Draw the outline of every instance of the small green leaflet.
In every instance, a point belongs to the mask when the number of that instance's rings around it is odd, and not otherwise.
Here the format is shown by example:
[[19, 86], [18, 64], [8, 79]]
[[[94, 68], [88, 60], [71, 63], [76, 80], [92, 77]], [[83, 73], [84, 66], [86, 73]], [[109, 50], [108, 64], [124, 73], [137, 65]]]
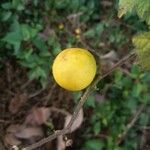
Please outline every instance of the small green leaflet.
[[13, 45], [14, 49], [14, 54], [17, 54], [19, 51], [21, 44], [22, 41], [27, 41], [35, 37], [37, 34], [39, 30], [26, 24], [20, 24], [16, 18], [13, 23], [10, 27], [10, 29], [8, 33], [4, 36], [2, 40], [5, 42], [7, 42], [9, 44]]
[[148, 70], [149, 72], [150, 68], [150, 31], [148, 32], [143, 32], [137, 35], [133, 38], [133, 43], [135, 47], [137, 56], [138, 56], [138, 61], [143, 69], [146, 70]]
[[128, 12], [132, 12], [134, 8], [135, 2], [135, 0], [119, 0], [119, 4], [118, 17], [121, 18], [122, 16]]

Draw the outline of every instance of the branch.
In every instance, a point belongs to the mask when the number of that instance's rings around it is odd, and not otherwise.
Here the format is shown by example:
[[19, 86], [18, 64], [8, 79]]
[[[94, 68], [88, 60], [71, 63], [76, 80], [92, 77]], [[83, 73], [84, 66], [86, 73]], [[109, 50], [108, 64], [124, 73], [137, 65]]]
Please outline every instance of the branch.
[[102, 75], [97, 75], [96, 79], [94, 81], [86, 90], [81, 97], [80, 100], [77, 105], [75, 109], [72, 117], [67, 127], [63, 129], [58, 131], [53, 134], [30, 146], [22, 149], [23, 150], [32, 150], [43, 145], [44, 144], [53, 140], [59, 136], [62, 135], [64, 135], [71, 132], [71, 127], [76, 119], [80, 110], [85, 102], [88, 96], [94, 91], [96, 86], [98, 82], [110, 74], [118, 67], [125, 63], [125, 61], [126, 61], [132, 57], [136, 55], [135, 54], [133, 51], [132, 53], [124, 57], [119, 61], [105, 74], [101, 76]]

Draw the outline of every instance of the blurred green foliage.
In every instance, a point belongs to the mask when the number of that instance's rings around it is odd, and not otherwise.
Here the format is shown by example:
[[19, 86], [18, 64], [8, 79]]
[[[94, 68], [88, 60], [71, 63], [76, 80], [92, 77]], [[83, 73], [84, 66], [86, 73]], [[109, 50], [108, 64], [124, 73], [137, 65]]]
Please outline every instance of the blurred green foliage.
[[[104, 6], [99, 0], [85, 1], [87, 0], [46, 0], [41, 2], [40, 0], [27, 1], [21, 0], [6, 0], [0, 2], [0, 21], [1, 25], [0, 32], [0, 60], [12, 57], [16, 58], [19, 63], [28, 69], [28, 74], [30, 79], [38, 79], [43, 86], [46, 86], [47, 80], [54, 56], [59, 53], [61, 49], [68, 47], [85, 47], [86, 43], [90, 46], [95, 49], [103, 49], [107, 51], [111, 50], [111, 48], [118, 49], [122, 46], [129, 41], [127, 33], [125, 34], [126, 30], [120, 22], [116, 22], [112, 17], [116, 14], [117, 6], [117, 1], [111, 2], [108, 3], [108, 6]], [[138, 27], [128, 30], [129, 33], [145, 29], [147, 27], [142, 24], [137, 20]], [[80, 29], [82, 33], [75, 33], [75, 29]], [[109, 47], [103, 48], [104, 45], [108, 45]], [[133, 20], [128, 17], [127, 21]], [[83, 38], [87, 42], [85, 43], [83, 42]], [[129, 23], [133, 25], [133, 22]]]
[[[139, 146], [140, 142], [140, 138], [138, 135], [143, 125], [144, 126], [148, 126], [149, 122], [150, 122], [150, 118], [148, 114], [150, 114], [150, 109], [147, 108], [150, 103], [150, 96], [149, 92], [150, 86], [150, 78], [149, 73], [142, 73], [139, 68], [139, 67], [134, 65], [131, 70], [130, 74], [128, 75], [123, 74], [121, 70], [116, 70], [114, 74], [109, 81], [102, 80], [97, 86], [97, 90], [92, 96], [88, 97], [87, 101], [85, 105], [85, 109], [87, 112], [89, 108], [92, 109], [92, 113], [89, 118], [88, 115], [85, 122], [86, 128], [83, 133], [82, 137], [85, 138], [85, 143], [82, 148], [84, 150], [86, 149], [91, 150], [101, 150], [105, 149], [110, 150], [137, 150]], [[134, 117], [136, 112], [142, 104], [148, 105], [147, 106], [142, 113], [135, 124], [133, 128], [130, 129], [124, 141], [121, 145], [118, 145], [117, 142], [122, 135], [128, 125]], [[75, 97], [76, 100], [80, 94], [79, 92]]]
[[[142, 21], [146, 21], [146, 23], [150, 26], [150, 4], [149, 0], [141, 1], [143, 0], [129, 0], [123, 1], [125, 0], [119, 0], [119, 5], [118, 16], [121, 17], [127, 13], [131, 13], [132, 14], [136, 13]], [[136, 49], [135, 50], [135, 51], [138, 56], [138, 62], [140, 66], [141, 66], [143, 70], [149, 70], [150, 72], [150, 65], [149, 61], [150, 57], [150, 28], [149, 28], [147, 32], [141, 32], [140, 35], [136, 35], [133, 40], [133, 43]]]
[[140, 18], [141, 19], [145, 21], [149, 24], [150, 24], [150, 5], [149, 0], [141, 1], [143, 0], [129, 0], [123, 1], [125, 0], [119, 0], [119, 7], [118, 16], [120, 17], [127, 13], [128, 12], [132, 13], [136, 13]]
[[137, 56], [138, 54], [138, 61], [139, 63], [142, 68], [142, 69], [146, 70], [150, 70], [150, 61], [149, 63], [150, 57], [150, 31], [148, 32], [143, 32], [137, 35], [133, 38], [133, 44], [135, 45]]
[[[148, 27], [145, 22], [140, 21], [136, 13], [127, 13], [122, 20], [117, 18], [118, 4], [118, 0], [109, 0], [106, 2], [102, 0], [43, 0], [0, 0], [0, 61], [4, 61], [13, 58], [21, 65], [26, 68], [30, 80], [37, 79], [44, 88], [46, 86], [48, 76], [51, 76], [50, 71], [54, 57], [63, 49], [69, 47], [81, 47], [86, 48], [86, 46], [96, 50], [99, 54], [114, 50], [117, 52], [124, 52], [128, 48], [129, 50], [133, 48], [130, 42], [132, 35], [138, 32], [147, 31]], [[97, 89], [88, 99], [85, 105], [85, 110], [92, 109], [90, 116], [91, 117], [85, 116], [85, 120], [86, 128], [80, 138], [85, 139], [81, 149], [86, 150], [100, 150], [104, 149], [109, 150], [135, 150], [139, 147], [140, 140], [138, 133], [140, 127], [148, 125], [149, 121], [149, 109], [145, 109], [136, 123], [135, 127], [131, 129], [121, 146], [116, 144], [117, 139], [121, 135], [132, 118], [139, 105], [144, 104], [149, 105], [150, 76], [148, 72], [142, 73], [137, 66], [133, 66], [128, 76], [118, 70], [112, 75], [108, 81], [106, 79], [102, 81], [97, 85]], [[149, 22], [149, 18], [147, 14], [147, 9], [149, 9], [149, 5], [147, 5], [140, 16], [140, 18], [144, 16], [144, 20]], [[122, 11], [121, 9], [120, 15], [122, 15], [133, 8], [126, 8]], [[75, 103], [82, 93], [75, 93]], [[139, 43], [136, 39], [135, 43], [137, 50], [140, 47]], [[124, 4], [125, 0], [120, 0], [121, 6], [125, 6]], [[144, 6], [140, 6], [135, 9], [139, 12], [140, 8]], [[145, 45], [145, 41], [142, 42], [139, 35], [138, 39]], [[3, 68], [4, 64], [0, 64], [0, 69]], [[145, 5], [147, 0], [141, 4]], [[103, 138], [98, 137], [102, 134]]]

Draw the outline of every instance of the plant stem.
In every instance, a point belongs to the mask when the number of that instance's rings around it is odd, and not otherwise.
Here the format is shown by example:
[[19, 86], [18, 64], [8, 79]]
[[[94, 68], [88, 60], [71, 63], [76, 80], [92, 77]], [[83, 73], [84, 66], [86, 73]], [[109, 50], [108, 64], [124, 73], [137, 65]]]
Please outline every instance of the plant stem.
[[132, 57], [135, 56], [135, 53], [133, 52], [124, 57], [113, 66], [108, 72], [101, 76], [102, 75], [97, 75], [96, 79], [94, 81], [86, 90], [81, 97], [75, 109], [72, 117], [67, 127], [63, 129], [58, 131], [53, 134], [30, 146], [22, 149], [23, 150], [32, 150], [43, 145], [44, 144], [53, 140], [59, 136], [62, 135], [64, 135], [71, 132], [71, 127], [76, 119], [80, 110], [88, 97], [95, 89], [96, 86], [98, 82], [104, 78], [112, 73], [115, 69], [123, 64]]

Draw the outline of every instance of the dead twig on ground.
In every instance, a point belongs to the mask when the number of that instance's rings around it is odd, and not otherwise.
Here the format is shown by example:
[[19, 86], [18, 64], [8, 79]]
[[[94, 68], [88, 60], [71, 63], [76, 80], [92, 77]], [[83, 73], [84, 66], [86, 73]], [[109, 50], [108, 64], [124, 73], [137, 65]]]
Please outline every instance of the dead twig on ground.
[[144, 129], [143, 128], [141, 137], [140, 141], [140, 145], [138, 146], [140, 146], [140, 150], [142, 150], [144, 146], [144, 145], [146, 142], [146, 130]]
[[30, 83], [32, 83], [33, 80], [29, 80], [27, 81], [22, 85], [20, 89], [24, 90]]
[[141, 126], [139, 127], [143, 130], [150, 130], [150, 126]]
[[56, 83], [54, 83], [52, 87], [50, 89], [49, 94], [43, 99], [45, 100], [44, 105], [45, 107], [47, 105], [52, 95], [53, 91], [56, 87]]
[[36, 97], [37, 96], [41, 94], [46, 88], [43, 88], [39, 90], [34, 93], [30, 94], [29, 97], [30, 98]]
[[71, 132], [71, 127], [76, 119], [80, 110], [85, 102], [87, 98], [92, 92], [93, 91], [94, 91], [96, 86], [98, 82], [113, 72], [115, 69], [123, 64], [128, 60], [134, 56], [135, 56], [135, 54], [133, 51], [132, 53], [126, 56], [116, 63], [108, 72], [101, 76], [100, 74], [98, 75], [97, 76], [93, 83], [88, 87], [81, 97], [80, 100], [77, 105], [75, 109], [72, 117], [66, 128], [63, 129], [58, 131], [51, 135], [32, 145], [22, 149], [23, 150], [32, 150], [43, 145], [44, 144], [53, 140], [59, 136], [62, 135], [64, 135]]
[[145, 108], [145, 104], [142, 104], [136, 113], [131, 121], [126, 127], [126, 128], [123, 133], [122, 133], [120, 138], [118, 139], [116, 143], [117, 143], [118, 146], [122, 141], [123, 141], [127, 134], [129, 130], [133, 127], [135, 123], [138, 119], [140, 115], [144, 109]]
[[12, 121], [0, 119], [0, 123], [10, 123]]

